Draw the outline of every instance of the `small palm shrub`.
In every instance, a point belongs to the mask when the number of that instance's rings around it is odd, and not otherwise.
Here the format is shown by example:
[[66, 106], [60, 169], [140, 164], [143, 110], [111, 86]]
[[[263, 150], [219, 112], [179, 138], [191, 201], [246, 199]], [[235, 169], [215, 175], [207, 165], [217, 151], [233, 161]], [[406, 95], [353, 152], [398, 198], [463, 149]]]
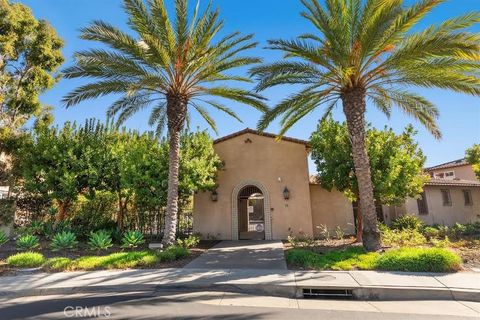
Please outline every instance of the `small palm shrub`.
[[194, 247], [199, 244], [200, 240], [200, 237], [197, 235], [191, 235], [184, 239], [178, 239], [177, 241], [177, 245], [187, 249]]
[[137, 231], [128, 231], [123, 235], [122, 240], [122, 248], [135, 248], [144, 243], [145, 243], [145, 241], [141, 232]]
[[440, 233], [438, 229], [434, 227], [430, 226], [427, 226], [422, 229], [422, 234], [429, 240], [438, 238]]
[[18, 253], [11, 256], [7, 258], [7, 264], [11, 266], [23, 268], [32, 268], [41, 266], [45, 261], [45, 259], [43, 255], [39, 253], [31, 252], [26, 252], [22, 253]]
[[113, 246], [111, 236], [109, 232], [104, 230], [100, 230], [95, 232], [91, 232], [89, 237], [88, 244], [91, 250], [105, 250]]
[[392, 225], [392, 229], [401, 230], [419, 230], [423, 223], [420, 219], [415, 216], [411, 215], [403, 215], [393, 220]]
[[5, 232], [2, 230], [0, 230], [0, 246], [2, 246], [4, 244], [9, 241], [9, 239]]
[[50, 247], [53, 251], [57, 251], [61, 250], [72, 249], [76, 247], [78, 243], [76, 239], [76, 235], [72, 232], [68, 231], [63, 231], [58, 233], [52, 238], [52, 243], [51, 241]]
[[28, 234], [26, 234], [17, 239], [16, 243], [18, 250], [32, 250], [38, 247], [39, 245], [39, 238], [34, 235]]

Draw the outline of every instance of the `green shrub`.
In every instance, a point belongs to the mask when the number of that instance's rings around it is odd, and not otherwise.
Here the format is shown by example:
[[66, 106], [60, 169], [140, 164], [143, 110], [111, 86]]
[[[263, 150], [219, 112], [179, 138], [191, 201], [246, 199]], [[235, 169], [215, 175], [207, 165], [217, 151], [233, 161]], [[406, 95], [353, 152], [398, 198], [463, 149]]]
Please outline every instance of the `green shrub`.
[[466, 235], [475, 235], [479, 234], [480, 236], [480, 221], [478, 221], [474, 223], [469, 223], [465, 225], [466, 229], [465, 232]]
[[191, 235], [184, 239], [178, 239], [177, 241], [177, 245], [188, 249], [194, 247], [198, 245], [200, 241], [200, 237], [197, 235]]
[[71, 222], [74, 232], [82, 239], [87, 239], [91, 233], [100, 230], [108, 230], [116, 227], [116, 222], [111, 218], [117, 210], [117, 196], [113, 193], [102, 191], [97, 191], [94, 197], [90, 197], [80, 196], [76, 203], [75, 207], [72, 210], [71, 217]]
[[1, 246], [10, 240], [9, 239], [9, 238], [3, 230], [0, 230], [0, 246]]
[[78, 243], [76, 239], [76, 235], [72, 232], [68, 231], [63, 231], [58, 233], [53, 237], [51, 244], [50, 245], [50, 246], [53, 251], [57, 251], [61, 250], [72, 249], [76, 247]]
[[327, 269], [340, 270], [351, 270], [355, 268], [364, 269], [373, 269], [375, 260], [379, 253], [366, 253], [362, 247], [352, 247], [344, 250], [337, 250], [322, 254], [316, 253], [310, 250], [304, 249], [294, 249], [287, 251], [287, 261], [292, 264], [306, 268], [311, 269], [323, 270]]
[[39, 236], [44, 234], [43, 222], [39, 220], [33, 220], [27, 228], [27, 233], [35, 235], [39, 235]]
[[450, 229], [451, 236], [458, 238], [459, 237], [466, 234], [467, 228], [466, 226], [459, 223], [455, 223]]
[[137, 231], [128, 231], [123, 235], [122, 240], [122, 248], [135, 248], [144, 243], [145, 243], [145, 241], [141, 232]]
[[53, 257], [55, 258], [50, 258], [43, 264], [43, 268], [47, 270], [48, 271], [59, 271], [68, 270], [72, 263], [72, 260], [68, 258], [64, 257]]
[[434, 227], [430, 226], [425, 226], [422, 230], [422, 234], [428, 239], [434, 239], [438, 238], [440, 233], [438, 229]]
[[386, 246], [399, 246], [397, 247], [406, 246], [417, 246], [427, 244], [427, 239], [419, 231], [411, 229], [397, 230], [393, 230], [387, 229], [382, 232], [382, 243]]
[[139, 267], [153, 266], [160, 260], [154, 251], [146, 250], [144, 251], [118, 252], [105, 256], [88, 256], [79, 258], [74, 261], [71, 266], [72, 269], [77, 270], [108, 269], [123, 269]]
[[89, 237], [88, 244], [91, 250], [105, 250], [113, 246], [111, 236], [109, 232], [104, 230], [100, 230], [96, 232], [91, 232]]
[[16, 243], [18, 250], [32, 250], [39, 246], [39, 241], [38, 237], [35, 236], [30, 234], [26, 234], [17, 239]]
[[31, 252], [25, 252], [23, 253], [18, 253], [11, 256], [7, 258], [7, 264], [11, 266], [23, 268], [29, 268], [38, 267], [42, 265], [45, 261], [45, 259], [43, 255], [39, 253]]
[[461, 268], [461, 258], [450, 250], [438, 248], [399, 248], [401, 249], [390, 250], [381, 255], [376, 262], [376, 268], [380, 270], [397, 271], [422, 272], [445, 272], [456, 271]]
[[430, 239], [430, 243], [434, 246], [438, 248], [443, 248], [450, 247], [452, 243], [450, 241], [448, 236], [445, 236], [444, 239], [438, 239], [434, 238]]
[[411, 215], [406, 214], [408, 215], [403, 215], [399, 217], [392, 221], [392, 229], [401, 230], [419, 230], [423, 223], [418, 217]]

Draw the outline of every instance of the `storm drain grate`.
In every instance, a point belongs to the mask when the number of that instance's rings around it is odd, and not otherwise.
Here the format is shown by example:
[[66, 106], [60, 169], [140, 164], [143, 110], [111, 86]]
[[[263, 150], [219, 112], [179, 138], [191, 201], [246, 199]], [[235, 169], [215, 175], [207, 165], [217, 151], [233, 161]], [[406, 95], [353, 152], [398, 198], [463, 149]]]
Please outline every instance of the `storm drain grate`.
[[306, 299], [352, 299], [353, 297], [352, 290], [346, 289], [311, 289], [305, 288], [307, 289], [303, 289], [303, 298]]

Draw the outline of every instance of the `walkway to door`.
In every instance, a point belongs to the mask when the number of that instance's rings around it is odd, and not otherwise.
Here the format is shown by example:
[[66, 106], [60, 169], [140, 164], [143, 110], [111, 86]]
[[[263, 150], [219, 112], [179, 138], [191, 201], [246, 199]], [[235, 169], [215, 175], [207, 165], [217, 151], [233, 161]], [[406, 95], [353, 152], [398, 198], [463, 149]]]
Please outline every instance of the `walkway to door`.
[[246, 241], [223, 241], [211, 248], [206, 252], [191, 262], [184, 268], [209, 269], [264, 269], [287, 270], [283, 249], [283, 245], [281, 241], [260, 241], [248, 240]]

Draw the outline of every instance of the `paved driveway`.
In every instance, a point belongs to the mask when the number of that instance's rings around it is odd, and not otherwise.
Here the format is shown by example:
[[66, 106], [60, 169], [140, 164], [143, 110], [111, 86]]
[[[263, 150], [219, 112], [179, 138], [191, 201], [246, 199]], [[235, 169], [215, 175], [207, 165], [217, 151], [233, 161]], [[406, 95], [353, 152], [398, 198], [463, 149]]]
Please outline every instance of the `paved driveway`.
[[184, 268], [209, 269], [264, 269], [287, 270], [283, 249], [283, 245], [281, 241], [223, 241], [211, 248], [189, 264]]

